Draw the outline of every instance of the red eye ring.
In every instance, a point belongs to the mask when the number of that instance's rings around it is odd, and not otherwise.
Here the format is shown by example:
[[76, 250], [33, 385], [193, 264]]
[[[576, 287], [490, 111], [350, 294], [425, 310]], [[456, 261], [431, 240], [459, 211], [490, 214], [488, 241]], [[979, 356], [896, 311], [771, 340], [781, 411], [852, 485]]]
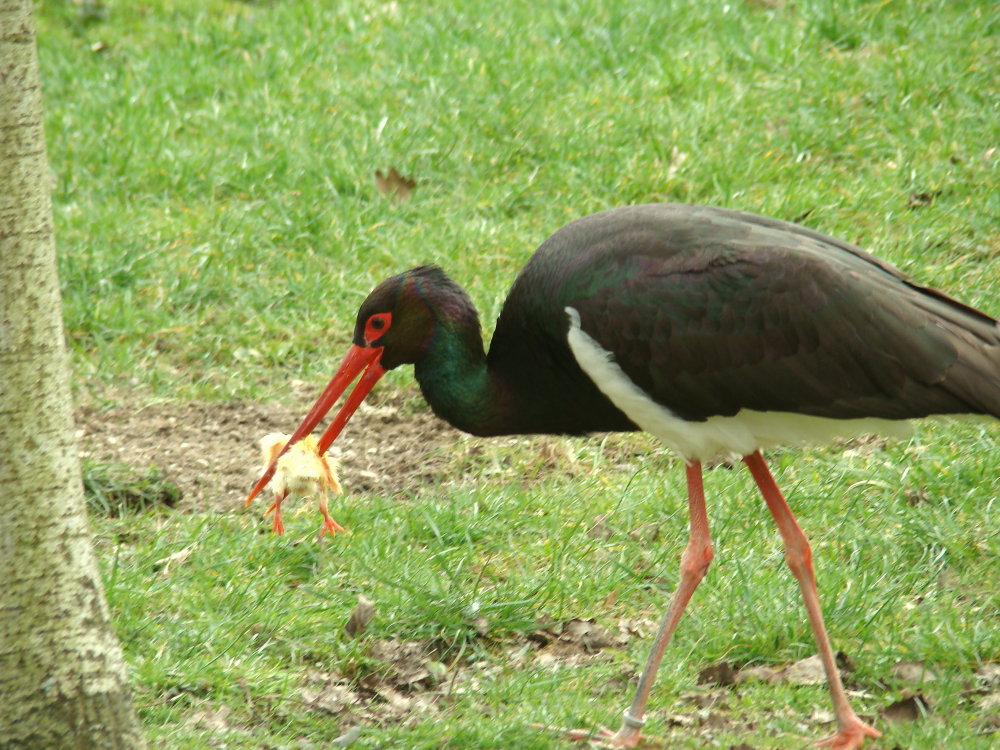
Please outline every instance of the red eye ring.
[[391, 312], [373, 314], [367, 321], [365, 325], [364, 335], [366, 342], [370, 343], [382, 337], [388, 330], [391, 326], [392, 320], [392, 316]]

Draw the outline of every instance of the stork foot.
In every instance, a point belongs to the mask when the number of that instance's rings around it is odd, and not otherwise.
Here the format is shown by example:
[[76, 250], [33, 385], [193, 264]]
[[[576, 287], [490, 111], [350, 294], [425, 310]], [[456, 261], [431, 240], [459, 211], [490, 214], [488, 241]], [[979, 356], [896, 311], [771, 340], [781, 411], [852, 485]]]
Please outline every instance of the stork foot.
[[866, 724], [854, 715], [850, 720], [841, 726], [837, 732], [829, 737], [817, 741], [815, 746], [835, 750], [857, 750], [862, 747], [866, 737], [876, 738], [881, 736], [881, 732]]
[[638, 728], [623, 727], [621, 731], [615, 732], [602, 727], [597, 730], [577, 729], [569, 729], [538, 725], [532, 725], [537, 728], [558, 732], [565, 740], [584, 743], [593, 748], [623, 749], [636, 748], [650, 748], [665, 747], [663, 741], [642, 736]]

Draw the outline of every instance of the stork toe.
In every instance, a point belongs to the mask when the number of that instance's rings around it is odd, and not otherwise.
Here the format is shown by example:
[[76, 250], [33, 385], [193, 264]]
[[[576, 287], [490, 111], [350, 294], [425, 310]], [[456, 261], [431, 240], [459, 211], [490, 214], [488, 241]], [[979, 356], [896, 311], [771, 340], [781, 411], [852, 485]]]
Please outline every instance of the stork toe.
[[842, 727], [834, 734], [826, 738], [817, 741], [815, 746], [835, 750], [856, 750], [862, 748], [865, 738], [870, 737], [876, 738], [881, 736], [881, 732], [866, 724], [855, 716], [853, 721]]

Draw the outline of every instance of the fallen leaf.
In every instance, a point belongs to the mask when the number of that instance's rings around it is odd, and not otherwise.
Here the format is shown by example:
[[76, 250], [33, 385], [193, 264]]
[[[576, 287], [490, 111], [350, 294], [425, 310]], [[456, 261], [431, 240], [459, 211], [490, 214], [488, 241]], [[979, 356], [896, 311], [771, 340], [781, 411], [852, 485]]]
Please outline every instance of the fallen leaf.
[[224, 705], [217, 709], [208, 709], [196, 711], [187, 719], [186, 723], [195, 727], [213, 732], [227, 732], [232, 728], [228, 718], [229, 714], [231, 710], [229, 706]]
[[688, 154], [680, 151], [675, 145], [671, 150], [670, 163], [667, 172], [667, 179], [672, 180], [684, 165], [688, 158]]
[[587, 652], [592, 652], [615, 645], [623, 645], [609, 634], [609, 632], [591, 620], [574, 619], [564, 624], [560, 636], [562, 640], [577, 643]]
[[623, 643], [627, 642], [630, 638], [635, 637], [645, 640], [651, 637], [651, 634], [656, 631], [658, 627], [658, 623], [654, 620], [650, 618], [621, 618], [618, 623], [619, 635]]
[[348, 747], [360, 738], [362, 731], [360, 726], [353, 726], [347, 730], [347, 731], [330, 742], [331, 747], [344, 748]]
[[194, 549], [194, 545], [190, 545], [182, 549], [154, 562], [153, 566], [163, 566], [159, 570], [160, 575], [165, 576], [169, 574], [171, 566], [175, 564], [182, 565], [187, 561]]
[[364, 595], [359, 595], [358, 601], [347, 622], [344, 627], [344, 632], [350, 637], [355, 637], [364, 632], [368, 624], [373, 617], [375, 612], [374, 602], [368, 599]]
[[977, 669], [975, 674], [978, 679], [988, 685], [1000, 685], [1000, 664], [996, 663], [984, 663]]
[[836, 717], [833, 711], [825, 709], [815, 709], [809, 718], [809, 722], [812, 724], [829, 724], [836, 721]]
[[388, 173], [384, 173], [380, 170], [375, 171], [375, 181], [377, 189], [382, 195], [387, 196], [398, 202], [404, 202], [409, 200], [416, 185], [416, 180], [402, 176], [395, 167], [390, 167]]
[[731, 685], [735, 683], [736, 672], [728, 661], [721, 661], [704, 668], [699, 672], [698, 679], [698, 684], [703, 684], [723, 686]]
[[909, 683], [922, 683], [935, 681], [937, 678], [922, 662], [908, 661], [900, 661], [891, 667], [891, 673], [893, 678], [899, 681]]
[[999, 692], [986, 695], [981, 698], [978, 704], [979, 708], [983, 711], [990, 711], [1000, 709], [1000, 692]]
[[692, 728], [698, 725], [698, 718], [693, 714], [674, 713], [666, 716], [666, 723], [671, 726], [686, 728]]
[[816, 685], [826, 683], [826, 675], [819, 655], [815, 654], [792, 664], [785, 670], [783, 677], [786, 681], [796, 685]]
[[737, 684], [754, 680], [770, 683], [776, 682], [781, 678], [782, 670], [763, 665], [750, 667], [740, 670], [735, 677], [735, 681]]
[[914, 191], [909, 194], [907, 204], [909, 208], [916, 208], [931, 205], [937, 197], [942, 193], [939, 189], [931, 192], [921, 191], [920, 192]]

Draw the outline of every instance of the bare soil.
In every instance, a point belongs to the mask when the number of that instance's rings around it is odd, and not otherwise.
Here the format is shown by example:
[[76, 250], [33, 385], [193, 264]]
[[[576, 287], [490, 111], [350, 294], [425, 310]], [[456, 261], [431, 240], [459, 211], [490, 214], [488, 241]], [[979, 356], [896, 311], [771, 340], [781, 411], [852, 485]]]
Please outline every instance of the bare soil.
[[[138, 397], [111, 407], [85, 405], [77, 409], [76, 417], [78, 441], [82, 458], [128, 466], [139, 471], [157, 467], [165, 479], [181, 489], [180, 509], [230, 511], [239, 507], [263, 469], [257, 441], [268, 432], [292, 433], [312, 403], [304, 398], [293, 403], [243, 402], [215, 403], [201, 402], [157, 403]], [[430, 482], [449, 463], [448, 446], [468, 439], [429, 412], [403, 413], [405, 398], [397, 393], [374, 406], [363, 403], [330, 452], [341, 463], [340, 477], [347, 493], [362, 493], [377, 490], [380, 494], [411, 493]]]

